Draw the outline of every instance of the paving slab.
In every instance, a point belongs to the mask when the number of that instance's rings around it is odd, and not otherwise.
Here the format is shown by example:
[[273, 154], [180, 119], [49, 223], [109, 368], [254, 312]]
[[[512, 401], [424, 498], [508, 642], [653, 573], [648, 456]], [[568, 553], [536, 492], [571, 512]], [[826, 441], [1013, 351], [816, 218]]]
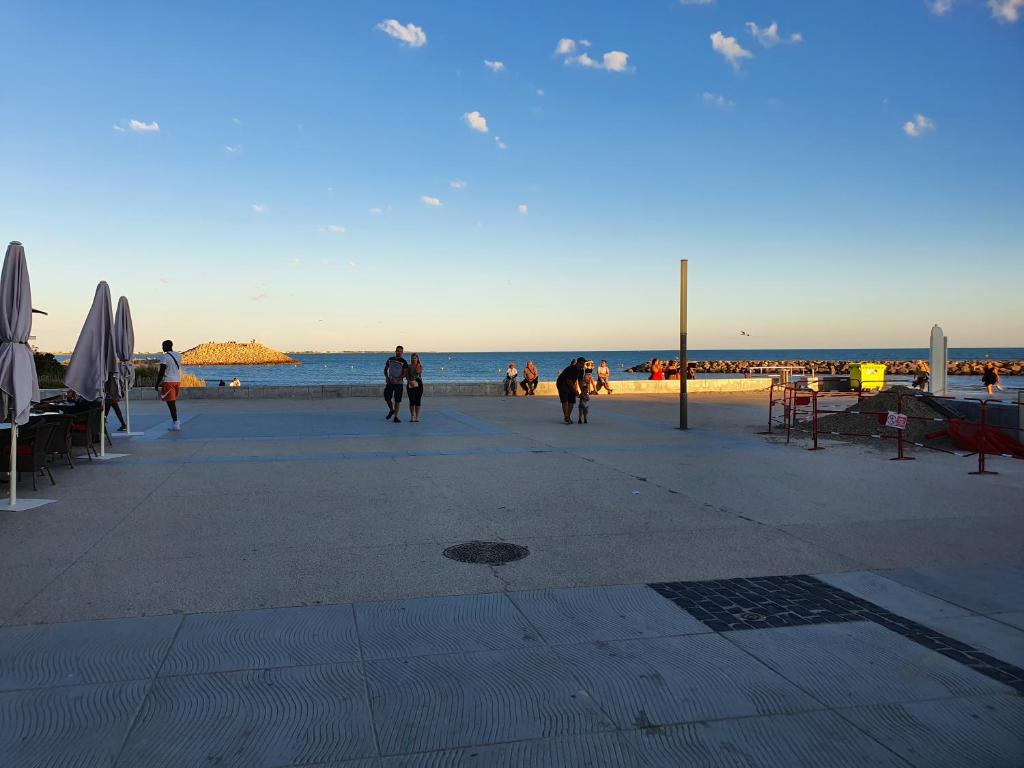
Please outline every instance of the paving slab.
[[623, 734], [614, 732], [517, 742], [504, 744], [455, 750], [447, 750], [387, 758], [383, 760], [383, 768], [497, 768], [546, 768], [558, 766], [585, 766], [589, 768], [618, 768], [647, 765], [641, 756], [631, 748]]
[[724, 636], [829, 707], [899, 702], [990, 693], [1010, 693], [1012, 689], [876, 624], [864, 622], [728, 632]]
[[376, 659], [537, 646], [542, 638], [505, 594], [484, 594], [446, 598], [427, 598], [397, 601], [359, 604], [354, 607], [365, 659]]
[[968, 698], [841, 709], [839, 714], [917, 768], [1020, 768], [1024, 754], [1024, 700], [1017, 696], [982, 696]]
[[968, 644], [1001, 660], [1024, 669], [1024, 630], [1018, 629], [984, 616], [962, 616], [942, 619], [934, 619], [926, 623], [930, 626], [957, 640]]
[[928, 620], [972, 615], [971, 611], [901, 584], [886, 577], [869, 571], [852, 571], [839, 573], [815, 575], [818, 579], [878, 605], [899, 615], [926, 624]]
[[135, 716], [146, 694], [148, 681], [73, 686], [0, 693], [0, 765], [14, 768], [44, 766], [58, 768], [87, 768], [113, 765]]
[[351, 604], [325, 606], [313, 606], [204, 614], [187, 615], [160, 670], [160, 676], [232, 671], [249, 669], [329, 664], [360, 661], [360, 651]]
[[0, 628], [0, 691], [152, 678], [170, 646], [175, 633], [182, 620], [181, 616], [161, 616], [47, 625], [29, 625]]
[[905, 768], [905, 762], [832, 712], [803, 713], [679, 725], [634, 731], [625, 737], [643, 759], [637, 764], [654, 768], [718, 768], [725, 766], [740, 768], [777, 768], [784, 766], [843, 768]]
[[[978, 565], [971, 566], [902, 568], [887, 571], [883, 574], [893, 580], [982, 614], [1024, 610], [1024, 568], [1017, 565]], [[1018, 516], [1016, 541], [1024, 534], [1024, 526], [1020, 525]], [[1024, 550], [1022, 545], [1017, 554]]]
[[382, 755], [389, 755], [612, 730], [614, 726], [558, 655], [548, 649], [515, 649], [480, 653], [426, 656], [366, 662], [366, 674], [375, 725]]
[[143, 705], [118, 763], [119, 768], [184, 768], [200, 765], [246, 768], [272, 768], [293, 764], [321, 763], [376, 756], [365, 691], [363, 675], [359, 664], [338, 665], [172, 677], [156, 680]]
[[594, 588], [568, 588], [509, 593], [509, 597], [538, 630], [543, 640], [551, 644], [576, 643], [691, 634], [709, 632], [708, 628], [685, 611], [676, 607], [646, 586], [618, 586]]
[[591, 643], [556, 647], [557, 652], [620, 728], [625, 729], [712, 719], [790, 712], [820, 708], [819, 704], [792, 684], [718, 635], [704, 634], [681, 637]]

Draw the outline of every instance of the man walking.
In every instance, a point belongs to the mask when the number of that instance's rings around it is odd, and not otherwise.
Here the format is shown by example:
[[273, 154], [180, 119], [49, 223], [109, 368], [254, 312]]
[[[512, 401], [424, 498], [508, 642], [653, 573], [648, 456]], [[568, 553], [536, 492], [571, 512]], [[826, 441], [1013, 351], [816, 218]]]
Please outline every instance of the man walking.
[[386, 420], [392, 420], [396, 423], [400, 423], [399, 412], [403, 393], [404, 383], [408, 375], [408, 364], [403, 357], [404, 348], [398, 345], [393, 356], [389, 357], [384, 366], [384, 375], [386, 383], [384, 393], [384, 397], [389, 409]]
[[600, 392], [603, 387], [610, 395], [613, 391], [609, 385], [610, 371], [606, 360], [602, 360], [597, 370], [597, 384], [595, 394]]
[[155, 387], [161, 399], [167, 404], [171, 418], [170, 431], [180, 431], [181, 425], [178, 416], [176, 404], [180, 390], [181, 374], [181, 355], [173, 350], [173, 343], [170, 339], [162, 342], [163, 355], [161, 359]]
[[586, 358], [579, 357], [565, 368], [556, 379], [556, 387], [561, 405], [565, 424], [572, 424], [572, 413], [576, 400], [577, 395], [582, 392], [585, 385], [585, 370]]

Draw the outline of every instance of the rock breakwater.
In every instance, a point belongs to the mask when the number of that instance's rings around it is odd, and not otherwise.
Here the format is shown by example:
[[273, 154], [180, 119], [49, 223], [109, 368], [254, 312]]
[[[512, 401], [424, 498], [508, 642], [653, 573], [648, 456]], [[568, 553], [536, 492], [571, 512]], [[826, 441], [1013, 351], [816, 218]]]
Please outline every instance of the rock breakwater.
[[253, 340], [249, 343], [227, 342], [207, 342], [185, 351], [182, 356], [182, 363], [186, 365], [201, 366], [224, 365], [266, 365], [289, 364], [298, 365], [299, 361]]
[[[854, 361], [840, 360], [757, 360], [751, 359], [739, 361], [709, 360], [700, 361], [694, 360], [688, 361], [690, 366], [696, 368], [697, 373], [725, 373], [742, 374], [755, 367], [806, 367], [811, 369], [817, 374], [849, 374], [849, 364], [859, 362], [885, 363], [887, 374], [898, 375], [914, 375], [917, 371], [918, 362], [901, 360]], [[986, 364], [993, 362], [1003, 375], [1024, 375], [1024, 360], [982, 361], [950, 361], [947, 367], [947, 375], [981, 375]], [[643, 363], [626, 369], [629, 373], [648, 373], [650, 367], [650, 363]], [[670, 371], [678, 371], [678, 360], [667, 361]]]

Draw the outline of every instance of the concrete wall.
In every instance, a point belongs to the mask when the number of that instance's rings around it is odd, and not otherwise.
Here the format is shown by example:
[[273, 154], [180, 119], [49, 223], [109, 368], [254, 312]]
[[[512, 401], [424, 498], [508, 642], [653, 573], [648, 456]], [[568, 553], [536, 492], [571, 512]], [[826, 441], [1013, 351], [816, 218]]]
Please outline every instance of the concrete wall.
[[[182, 400], [209, 399], [319, 399], [341, 397], [382, 397], [383, 385], [341, 385], [314, 386], [228, 387], [182, 388], [181, 395]], [[770, 379], [709, 378], [688, 381], [688, 393], [693, 394], [724, 392], [749, 392], [766, 391], [770, 384]], [[425, 396], [502, 396], [503, 388], [501, 382], [481, 383], [432, 383], [428, 381], [425, 386]], [[680, 381], [612, 380], [613, 389], [619, 394], [678, 394]], [[136, 388], [131, 393], [131, 400], [156, 400], [158, 394], [151, 388]], [[553, 381], [545, 381], [538, 386], [537, 395], [554, 396], [557, 392]], [[43, 398], [58, 394], [63, 390], [43, 390]]]

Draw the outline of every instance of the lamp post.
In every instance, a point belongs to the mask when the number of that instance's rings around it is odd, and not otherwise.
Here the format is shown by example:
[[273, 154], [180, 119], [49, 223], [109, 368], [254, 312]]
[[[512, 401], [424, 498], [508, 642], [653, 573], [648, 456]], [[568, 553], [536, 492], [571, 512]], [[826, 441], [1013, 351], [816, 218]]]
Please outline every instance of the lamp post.
[[679, 367], [680, 387], [679, 414], [679, 429], [684, 430], [688, 429], [687, 390], [687, 268], [688, 260], [682, 259], [680, 263], [680, 359]]

